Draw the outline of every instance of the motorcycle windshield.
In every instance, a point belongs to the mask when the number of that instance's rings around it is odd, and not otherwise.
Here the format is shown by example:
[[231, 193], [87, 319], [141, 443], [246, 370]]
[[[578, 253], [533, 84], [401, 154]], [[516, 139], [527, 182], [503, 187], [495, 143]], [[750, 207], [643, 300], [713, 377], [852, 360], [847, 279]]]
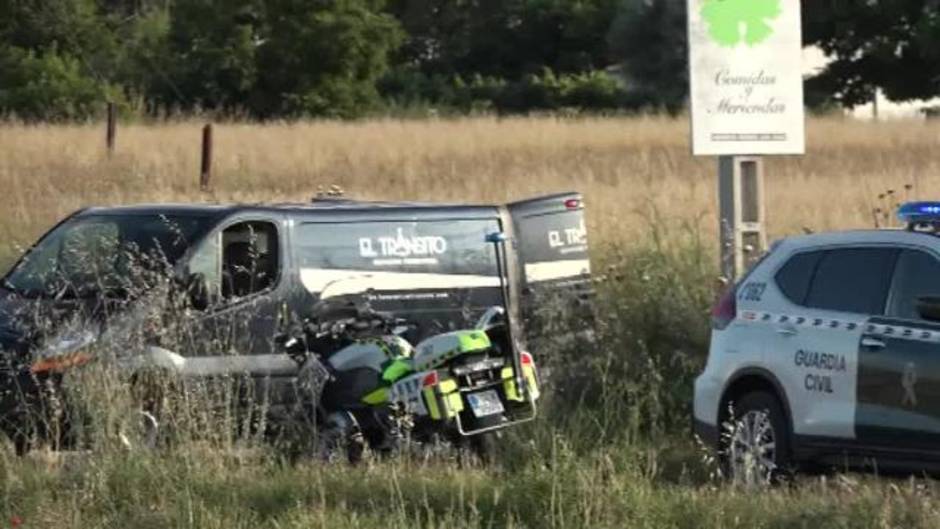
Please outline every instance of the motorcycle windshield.
[[321, 321], [333, 321], [354, 318], [358, 316], [362, 310], [368, 308], [373, 294], [379, 285], [372, 275], [353, 275], [349, 277], [333, 281], [326, 285], [320, 294], [320, 298], [314, 310], [316, 317]]

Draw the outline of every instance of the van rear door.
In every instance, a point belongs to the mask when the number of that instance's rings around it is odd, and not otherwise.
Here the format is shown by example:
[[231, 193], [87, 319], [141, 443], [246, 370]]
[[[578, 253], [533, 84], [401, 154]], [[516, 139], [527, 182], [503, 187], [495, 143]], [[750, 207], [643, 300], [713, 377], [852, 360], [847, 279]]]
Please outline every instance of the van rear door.
[[545, 338], [554, 340], [573, 335], [575, 331], [585, 329], [585, 321], [592, 321], [591, 300], [593, 296], [587, 234], [584, 215], [584, 202], [581, 194], [573, 192], [511, 203], [507, 206], [513, 225], [521, 287], [521, 306], [527, 340], [531, 341]]

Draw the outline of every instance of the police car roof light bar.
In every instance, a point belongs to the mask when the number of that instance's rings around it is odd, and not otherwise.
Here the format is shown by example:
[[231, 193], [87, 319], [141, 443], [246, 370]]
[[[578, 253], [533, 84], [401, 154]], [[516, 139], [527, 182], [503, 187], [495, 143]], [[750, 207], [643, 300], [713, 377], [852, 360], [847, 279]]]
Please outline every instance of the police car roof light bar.
[[899, 220], [912, 230], [919, 225], [928, 224], [933, 225], [940, 224], [940, 202], [928, 202], [912, 202], [901, 205], [897, 214]]

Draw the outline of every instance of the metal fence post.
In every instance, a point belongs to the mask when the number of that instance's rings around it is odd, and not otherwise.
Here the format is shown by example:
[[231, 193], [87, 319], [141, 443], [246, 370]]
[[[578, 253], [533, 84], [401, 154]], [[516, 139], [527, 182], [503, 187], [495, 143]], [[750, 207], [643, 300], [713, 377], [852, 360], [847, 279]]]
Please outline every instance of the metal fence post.
[[202, 142], [202, 147], [200, 181], [200, 190], [207, 191], [210, 189], [211, 181], [213, 146], [213, 128], [211, 123], [205, 125], [203, 129]]
[[108, 102], [107, 107], [106, 144], [108, 155], [112, 155], [115, 149], [117, 122], [116, 124], [117, 116], [116, 104], [112, 102]]

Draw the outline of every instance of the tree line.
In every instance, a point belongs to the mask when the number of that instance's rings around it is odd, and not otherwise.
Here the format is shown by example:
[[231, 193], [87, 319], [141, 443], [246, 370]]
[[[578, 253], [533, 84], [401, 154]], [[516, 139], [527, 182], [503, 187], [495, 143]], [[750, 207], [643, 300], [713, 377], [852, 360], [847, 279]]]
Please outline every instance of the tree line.
[[[204, 112], [257, 119], [312, 117], [349, 118], [379, 113], [435, 112], [632, 111], [643, 109], [682, 110], [686, 97], [686, 0], [3, 0], [0, 4], [0, 114], [27, 120], [80, 120], [99, 115], [105, 101], [116, 102], [126, 114], [155, 116]], [[895, 100], [925, 99], [940, 94], [940, 12], [937, 0], [803, 0], [805, 44], [820, 46], [833, 60], [827, 68], [807, 82], [807, 102], [814, 106], [851, 106], [866, 102], [876, 88]]]

